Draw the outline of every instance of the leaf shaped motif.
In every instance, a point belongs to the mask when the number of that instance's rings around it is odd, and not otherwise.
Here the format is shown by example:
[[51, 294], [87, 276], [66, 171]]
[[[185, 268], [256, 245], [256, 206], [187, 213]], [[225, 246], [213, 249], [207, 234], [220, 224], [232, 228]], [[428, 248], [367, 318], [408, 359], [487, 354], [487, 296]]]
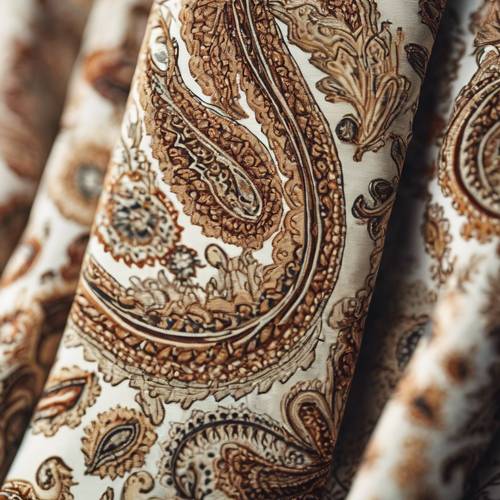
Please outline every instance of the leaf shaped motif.
[[133, 467], [139, 467], [144, 464], [145, 456], [156, 439], [156, 434], [144, 415], [134, 410], [117, 407], [98, 415], [97, 419], [84, 429], [85, 435], [82, 439], [82, 450], [85, 456], [86, 474], [98, 475], [102, 478], [108, 474], [113, 480], [116, 476], [122, 476]]
[[[72, 313], [72, 324], [107, 374], [122, 372], [118, 378], [128, 379], [133, 387], [144, 384], [144, 393], [189, 404], [212, 393], [217, 399], [231, 393], [236, 399], [256, 388], [266, 391], [273, 382], [291, 376], [296, 369], [310, 365], [321, 326], [322, 311], [335, 286], [341, 263], [345, 234], [345, 209], [342, 174], [330, 127], [287, 45], [267, 3], [250, 0], [188, 0], [180, 4], [158, 1], [147, 37], [147, 57], [142, 60], [138, 80], [133, 96], [141, 110], [127, 137], [144, 133], [150, 143], [154, 162], [134, 161], [129, 166], [151, 169], [151, 186], [162, 192], [175, 209], [184, 211], [182, 232], [167, 253], [165, 238], [158, 247], [166, 251], [147, 262], [165, 264], [155, 277], [144, 279], [129, 274], [130, 288], [109, 276], [98, 255], [90, 256]], [[121, 173], [117, 164], [108, 179], [106, 206], [111, 218], [124, 203], [112, 190]], [[126, 241], [114, 259], [137, 264], [137, 259], [125, 259], [135, 251]], [[163, 417], [142, 395], [139, 400], [156, 422]], [[137, 146], [125, 148], [131, 158], [144, 154]], [[178, 59], [190, 54], [191, 75]], [[116, 362], [112, 365], [96, 351], [104, 348]], [[189, 248], [192, 233], [200, 236], [199, 248]], [[149, 368], [140, 382], [135, 375], [145, 366]], [[357, 12], [348, 14], [353, 25], [360, 21]], [[193, 85], [193, 76], [206, 96]], [[134, 189], [140, 183], [130, 176]], [[241, 109], [250, 117], [243, 121]], [[196, 273], [203, 267], [203, 279]]]
[[73, 500], [74, 496], [71, 492], [71, 487], [77, 483], [73, 479], [72, 469], [66, 465], [64, 461], [59, 457], [49, 457], [42, 462], [36, 473], [36, 486], [27, 481], [12, 479], [5, 482], [0, 490], [0, 494], [2, 497], [14, 500]]
[[[235, 408], [220, 408], [215, 412], [207, 413], [194, 410], [188, 422], [174, 425], [170, 433], [170, 439], [163, 444], [165, 456], [160, 465], [160, 482], [167, 486], [169, 495], [185, 498], [204, 498], [208, 495], [223, 495], [229, 498], [308, 498], [315, 499], [326, 498], [325, 483], [330, 468], [336, 436], [334, 428], [332, 378], [325, 384], [318, 380], [297, 383], [284, 398], [281, 405], [286, 426], [281, 425], [265, 415], [254, 414], [242, 405]], [[334, 349], [332, 349], [328, 363], [329, 371], [333, 363]]]
[[75, 378], [55, 385], [48, 388], [44, 393], [38, 405], [35, 420], [51, 419], [64, 412], [73, 409], [80, 399], [85, 387], [87, 381], [86, 378]]
[[51, 375], [36, 408], [32, 424], [34, 433], [42, 432], [47, 437], [54, 435], [64, 424], [73, 429], [78, 426], [87, 409], [94, 404], [101, 391], [95, 374], [84, 371], [76, 366], [64, 367]]
[[[359, 162], [365, 152], [378, 150], [387, 141], [392, 123], [399, 114], [408, 97], [410, 83], [399, 71], [399, 54], [402, 34], [399, 30], [394, 40], [388, 22], [379, 23], [375, 0], [356, 0], [352, 2], [331, 2], [319, 0], [305, 2], [300, 0], [270, 0], [271, 11], [288, 26], [288, 34], [290, 41], [311, 55], [310, 62], [327, 75], [316, 85], [326, 96], [326, 101], [347, 103], [353, 107], [353, 112], [344, 116], [339, 122], [336, 129], [338, 137], [343, 141], [357, 146], [354, 159]], [[341, 3], [348, 4], [341, 8]]]
[[423, 81], [426, 69], [429, 59], [429, 54], [426, 48], [418, 44], [412, 43], [405, 46], [405, 50], [407, 55], [408, 61], [414, 70]]
[[116, 456], [122, 455], [128, 448], [134, 444], [137, 438], [138, 430], [138, 424], [135, 420], [127, 423], [120, 424], [108, 431], [99, 442], [93, 459], [89, 464], [88, 469], [91, 473], [102, 465], [114, 460]]
[[[252, 248], [260, 248], [265, 240], [276, 231], [282, 212], [281, 190], [273, 161], [268, 151], [260, 141], [244, 127], [238, 127], [228, 118], [212, 112], [193, 94], [183, 84], [176, 64], [177, 54], [176, 44], [168, 35], [168, 27], [164, 26], [151, 35], [163, 39], [169, 63], [164, 65], [166, 75], [151, 73], [151, 79], [162, 92], [162, 98], [152, 95], [154, 106], [159, 108], [166, 107], [160, 115], [165, 118], [154, 126], [161, 126], [162, 137], [173, 140], [176, 135], [178, 140], [168, 149], [153, 147], [159, 157], [171, 163], [173, 168], [165, 169], [166, 178], [184, 206], [184, 211], [191, 216], [192, 223], [201, 225], [206, 236], [219, 237], [225, 242]], [[211, 73], [217, 74], [217, 68], [207, 69], [204, 77], [207, 82]], [[229, 105], [224, 111], [233, 112]], [[241, 166], [238, 158], [243, 158], [244, 162]], [[186, 31], [192, 25], [186, 24]], [[159, 134], [152, 131], [154, 137]], [[212, 48], [210, 37], [208, 42]]]

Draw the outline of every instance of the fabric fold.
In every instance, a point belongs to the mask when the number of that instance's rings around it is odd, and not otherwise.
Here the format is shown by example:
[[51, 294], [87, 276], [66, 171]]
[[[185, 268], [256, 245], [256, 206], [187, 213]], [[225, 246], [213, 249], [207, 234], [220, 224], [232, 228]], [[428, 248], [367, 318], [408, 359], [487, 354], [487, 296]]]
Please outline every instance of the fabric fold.
[[413, 128], [413, 133], [388, 230], [381, 266], [365, 328], [360, 355], [335, 455], [333, 498], [345, 498], [362, 457], [363, 452], [385, 405], [399, 382], [421, 338], [429, 335], [432, 316], [440, 289], [447, 283], [454, 268], [457, 257], [452, 245], [460, 234], [461, 221], [439, 185], [438, 164], [439, 151], [457, 94], [475, 68], [474, 39], [479, 23], [470, 20], [477, 18], [484, 1], [449, 2], [443, 15], [428, 67]]
[[53, 1], [23, 0], [5, 1], [0, 2], [0, 38], [2, 49], [0, 60], [0, 177], [0, 271], [2, 270], [24, 229], [35, 194], [39, 179], [57, 129], [69, 74], [78, 50], [81, 35], [90, 5], [90, 0], [70, 0], [63, 2]]
[[[79, 57], [72, 75], [60, 129], [51, 151], [26, 230], [5, 269], [0, 282], [0, 477], [5, 475], [38, 400], [42, 396], [40, 412], [47, 412], [48, 418], [55, 419], [59, 409], [73, 397], [78, 401], [80, 385], [85, 379], [81, 371], [76, 370], [76, 386], [68, 385], [57, 394], [41, 394], [54, 358], [76, 289], [82, 258], [84, 254], [94, 213], [113, 146], [119, 136], [120, 125], [151, 3], [146, 0], [99, 0], [94, 4], [84, 36]], [[113, 17], [113, 28], [103, 32], [103, 23]], [[43, 409], [43, 397], [50, 397], [52, 407]], [[75, 9], [67, 6], [73, 14]]]
[[58, 356], [33, 419], [2, 491], [12, 494], [28, 491], [38, 498], [50, 474], [53, 498], [96, 496], [104, 498], [323, 498], [328, 496], [332, 458], [384, 242], [386, 228], [398, 184], [421, 85], [442, 6], [438, 1], [428, 10], [414, 0], [395, 6], [391, 1], [321, 2], [194, 0], [175, 2], [155, 1], [129, 100], [121, 136], [112, 158], [86, 254], [76, 296]]
[[[421, 239], [424, 244], [424, 257], [416, 267], [420, 277], [419, 287], [433, 291], [432, 280], [444, 286], [436, 309], [427, 307], [433, 318], [433, 324], [428, 323], [428, 313], [420, 317], [416, 314], [422, 307], [410, 306], [409, 297], [403, 298], [406, 312], [400, 318], [384, 309], [378, 312], [382, 321], [398, 320], [393, 336], [402, 336], [404, 323], [409, 326], [408, 337], [414, 346], [423, 333], [423, 338], [404, 375], [396, 387], [376, 426], [348, 498], [444, 498], [474, 498], [476, 486], [469, 486], [470, 475], [498, 428], [498, 387], [497, 376], [499, 356], [496, 334], [500, 325], [498, 298], [500, 237], [494, 179], [498, 174], [498, 151], [494, 152], [497, 145], [500, 48], [498, 44], [500, 11], [497, 2], [488, 1], [475, 3], [468, 2], [451, 6], [449, 20], [456, 26], [443, 34], [454, 40], [456, 58], [448, 78], [444, 77], [454, 102], [442, 121], [448, 125], [430, 147], [437, 168], [429, 184], [421, 226]], [[405, 337], [393, 337], [388, 344], [386, 356], [391, 356], [391, 349], [399, 352]], [[410, 255], [400, 254], [401, 262], [409, 262], [417, 247], [415, 231], [411, 231]], [[416, 290], [416, 283], [404, 277], [403, 284]], [[420, 293], [412, 298], [420, 300], [424, 295]]]

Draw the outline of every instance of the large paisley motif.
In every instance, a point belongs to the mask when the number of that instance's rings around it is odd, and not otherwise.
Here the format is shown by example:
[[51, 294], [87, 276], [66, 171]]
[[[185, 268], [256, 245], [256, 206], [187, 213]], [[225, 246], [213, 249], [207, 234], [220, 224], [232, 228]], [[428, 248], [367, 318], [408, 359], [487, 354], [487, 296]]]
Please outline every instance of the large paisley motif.
[[170, 497], [198, 499], [206, 498], [263, 499], [278, 498], [283, 499], [302, 498], [311, 500], [325, 498], [328, 493], [326, 484], [331, 464], [336, 436], [336, 416], [334, 412], [334, 384], [333, 366], [335, 354], [332, 350], [328, 365], [328, 382], [324, 384], [318, 380], [297, 383], [284, 398], [281, 405], [285, 426], [264, 415], [257, 415], [243, 406], [234, 408], [220, 408], [214, 412], [194, 411], [188, 422], [174, 425], [170, 432], [169, 440], [163, 444], [165, 455], [160, 465], [160, 481]]
[[[146, 412], [159, 422], [162, 410], [151, 398], [182, 401], [184, 406], [211, 393], [217, 398], [230, 394], [238, 398], [257, 387], [264, 392], [276, 379], [285, 380], [298, 368], [310, 365], [320, 330], [322, 311], [335, 286], [340, 266], [345, 234], [345, 213], [341, 170], [331, 131], [290, 51], [266, 2], [247, 0], [186, 0], [182, 5], [159, 2], [149, 31], [147, 57], [141, 63], [135, 93], [139, 111], [130, 126], [123, 143], [129, 171], [128, 183], [147, 176], [152, 187], [141, 208], [154, 210], [156, 192], [161, 191], [161, 202], [170, 209], [165, 218], [180, 226], [170, 235], [155, 231], [148, 240], [150, 261], [125, 257], [126, 245], [110, 247], [102, 234], [107, 231], [105, 224], [97, 224], [96, 232], [106, 251], [113, 254], [119, 247], [123, 264], [164, 264], [141, 280], [124, 267], [129, 283], [114, 280], [96, 254], [89, 257], [72, 314], [72, 324], [91, 359], [97, 359], [117, 383], [128, 377], [132, 385], [141, 389], [140, 402], [150, 401]], [[111, 221], [121, 202], [113, 193], [119, 167], [112, 167], [101, 212]], [[153, 160], [145, 160], [141, 147], [150, 140]]]
[[484, 22], [489, 28], [483, 31], [476, 41], [476, 51], [479, 67], [470, 82], [463, 88], [456, 101], [454, 111], [441, 152], [440, 165], [440, 182], [444, 193], [452, 198], [454, 205], [458, 212], [466, 217], [466, 222], [462, 228], [463, 237], [476, 239], [485, 242], [496, 236], [500, 236], [500, 121], [498, 115], [500, 107], [500, 43], [498, 35], [498, 28], [500, 21], [500, 8], [497, 2], [488, 2], [485, 7], [486, 12]]

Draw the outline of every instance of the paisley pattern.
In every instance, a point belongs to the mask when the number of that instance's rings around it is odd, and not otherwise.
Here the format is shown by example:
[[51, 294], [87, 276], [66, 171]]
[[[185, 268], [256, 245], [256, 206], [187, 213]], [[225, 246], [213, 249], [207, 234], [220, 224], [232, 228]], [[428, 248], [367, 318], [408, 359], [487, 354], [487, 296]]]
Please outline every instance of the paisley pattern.
[[[161, 479], [172, 496], [178, 495], [182, 498], [204, 498], [217, 491], [229, 498], [290, 498], [297, 490], [309, 498], [322, 498], [327, 492], [325, 485], [331, 462], [336, 433], [333, 415], [333, 386], [330, 382], [325, 385], [318, 380], [295, 385], [281, 403], [285, 427], [263, 415], [257, 415], [242, 407], [226, 408], [222, 407], [213, 413], [194, 411], [188, 423], [173, 425], [168, 440], [162, 445], [165, 455], [160, 466]], [[333, 380], [333, 351], [329, 360], [329, 381]]]
[[[352, 487], [352, 480], [358, 470], [366, 447], [387, 402], [395, 392], [398, 382], [411, 362], [416, 346], [425, 342], [431, 331], [431, 319], [440, 287], [448, 282], [459, 265], [467, 263], [477, 248], [473, 243], [464, 246], [459, 229], [463, 221], [455, 212], [441, 192], [436, 174], [436, 163], [447, 122], [453, 108], [453, 100], [467, 77], [475, 71], [475, 59], [471, 57], [474, 35], [469, 32], [470, 14], [484, 2], [450, 3], [441, 22], [441, 27], [434, 46], [415, 121], [412, 142], [409, 148], [389, 228], [381, 267], [365, 329], [365, 333], [342, 428], [336, 448], [331, 499], [344, 500]], [[413, 497], [409, 489], [423, 478], [417, 479], [418, 468], [405, 467], [411, 460], [403, 461], [403, 448], [396, 447], [395, 454], [403, 463], [400, 470], [407, 471], [404, 493], [393, 491], [393, 468], [378, 482], [369, 479], [361, 498], [377, 493], [383, 498]], [[468, 434], [444, 441], [433, 449], [436, 455], [426, 460], [428, 476], [439, 469], [443, 450], [449, 450], [449, 463], [457, 463], [468, 455], [459, 458], [452, 453], [467, 439]], [[438, 498], [454, 498], [449, 488], [458, 486], [463, 469], [454, 468], [453, 480], [445, 482], [438, 474], [434, 474], [433, 493]], [[390, 463], [384, 451], [397, 434], [394, 422], [383, 443], [365, 454], [365, 463], [374, 463], [378, 455], [381, 464]], [[415, 466], [425, 461], [419, 459], [430, 456], [429, 446], [420, 447], [414, 446], [416, 453], [409, 455]], [[462, 408], [449, 408], [449, 414], [464, 412]], [[492, 251], [494, 247], [484, 247], [484, 255]], [[470, 406], [479, 403], [479, 399], [467, 401]], [[477, 310], [477, 321], [483, 315]], [[473, 333], [467, 328], [466, 338]], [[426, 371], [433, 365], [429, 362]]]
[[[117, 163], [107, 186], [97, 237], [116, 260], [142, 267], [145, 263], [166, 265], [157, 276], [143, 280], [131, 275], [129, 288], [114, 280], [94, 257], [89, 258], [72, 315], [72, 325], [86, 345], [105, 347], [107, 354], [88, 348], [88, 358], [97, 358], [102, 369], [135, 383], [137, 371], [145, 371], [143, 397], [149, 398], [153, 392], [167, 401], [182, 401], [183, 407], [210, 393], [219, 399], [230, 393], [239, 398], [257, 386], [263, 391], [277, 378], [290, 377], [297, 366], [307, 367], [321, 328], [320, 315], [337, 279], [343, 246], [344, 212], [340, 168], [330, 130], [279, 33], [273, 14], [262, 4], [232, 5], [225, 1], [204, 10], [204, 3], [186, 3], [178, 14], [184, 23], [180, 35], [190, 56], [190, 65], [196, 78], [205, 53], [218, 42], [212, 38], [191, 39], [198, 23], [215, 22], [223, 15], [225, 48], [240, 55], [226, 80], [233, 85], [224, 89], [214, 80], [227, 50], [204, 62], [202, 88], [212, 99], [213, 108], [185, 87], [178, 67], [178, 43], [167, 3], [157, 6], [157, 19], [146, 36], [149, 43], [139, 82], [139, 99], [146, 112], [144, 119], [133, 120], [122, 142], [124, 162]], [[260, 139], [237, 121], [243, 115], [233, 92], [237, 81], [264, 136]], [[146, 131], [152, 138], [152, 154], [159, 168], [146, 161], [140, 145]], [[192, 249], [181, 243], [199, 227], [206, 246]], [[189, 230], [177, 225], [181, 209], [190, 222]], [[232, 35], [231, 26], [238, 27], [239, 36]], [[254, 52], [248, 52], [247, 45], [255, 44]], [[139, 198], [140, 209], [132, 210]], [[200, 281], [201, 268], [207, 277]], [[254, 35], [240, 38], [252, 30]], [[160, 421], [162, 414], [151, 417]]]
[[479, 67], [471, 81], [462, 90], [456, 101], [456, 107], [447, 131], [440, 158], [440, 182], [445, 194], [452, 198], [455, 209], [467, 219], [461, 230], [465, 238], [475, 238], [482, 242], [489, 241], [495, 236], [500, 236], [500, 162], [499, 158], [500, 136], [500, 126], [498, 118], [498, 111], [500, 104], [500, 93], [498, 86], [500, 75], [500, 43], [494, 27], [498, 27], [500, 20], [500, 8], [496, 2], [488, 2], [487, 11], [482, 21], [491, 27], [491, 33], [485, 32], [482, 37], [476, 39], [476, 56], [479, 62]]
[[[0, 8], [0, 41], [5, 55], [0, 62], [0, 174], [2, 181], [0, 193], [0, 271], [5, 266], [26, 225], [40, 176], [57, 129], [69, 75], [77, 54], [81, 36], [90, 5], [87, 0], [69, 0], [63, 4], [56, 2], [40, 2], [36, 0], [25, 0], [21, 3], [3, 2]], [[68, 9], [72, 11], [71, 16], [64, 16]]]
[[24, 480], [10, 480], [5, 482], [0, 493], [0, 497], [9, 500], [73, 500], [74, 498], [71, 492], [71, 488], [75, 483], [73, 479], [72, 469], [67, 466], [59, 457], [50, 457], [43, 462], [38, 469], [36, 475], [36, 485]]
[[[102, 96], [104, 83], [110, 81], [109, 75], [116, 76], [113, 68], [106, 64], [94, 65], [91, 79], [88, 74], [88, 60], [97, 52], [102, 57], [112, 51], [114, 63], [122, 62], [119, 76], [123, 85], [127, 74], [122, 71], [124, 67], [133, 68], [132, 54], [137, 54], [140, 42], [136, 38], [147, 13], [135, 10], [140, 0], [130, 3], [122, 2], [116, 11], [114, 1], [95, 5], [91, 15], [80, 57], [74, 69], [60, 131], [52, 148], [26, 231], [5, 269], [0, 282], [0, 398], [0, 479], [6, 473], [38, 400], [42, 397], [34, 428], [45, 436], [55, 435], [61, 426], [77, 428], [88, 406], [94, 402], [98, 394], [97, 381], [84, 370], [77, 375], [82, 385], [65, 380], [68, 384], [61, 387], [49, 385], [42, 394], [49, 370], [52, 366], [73, 298], [96, 204], [102, 185], [102, 179], [118, 132], [125, 99], [104, 100]], [[55, 67], [51, 89], [62, 93], [67, 91], [64, 74], [59, 74], [69, 55], [73, 54], [72, 40], [78, 36], [91, 3], [86, 0], [73, 0], [66, 2], [43, 2], [43, 8], [57, 14], [57, 22], [51, 22], [53, 32], [49, 38], [55, 45], [47, 54]], [[101, 27], [111, 11], [121, 13], [122, 19], [110, 35], [102, 36]], [[63, 46], [59, 46], [57, 34], [63, 25], [67, 31]], [[0, 201], [10, 182], [3, 174], [0, 187]], [[1, 235], [4, 222], [0, 221], [0, 248], [7, 248]], [[50, 129], [50, 121], [41, 114], [45, 128]], [[29, 99], [21, 110], [30, 112]], [[49, 108], [51, 96], [47, 94], [45, 103]], [[12, 98], [23, 100], [15, 91]], [[136, 32], [128, 34], [132, 27]], [[8, 5], [2, 3], [0, 10]], [[38, 178], [36, 170], [32, 177]]]
[[84, 436], [82, 440], [82, 451], [85, 458], [86, 474], [98, 475], [102, 478], [108, 476], [112, 479], [123, 475], [131, 469], [143, 465], [145, 456], [157, 438], [156, 434], [151, 426], [142, 414], [134, 410], [118, 407], [98, 415], [97, 419], [84, 429]]
[[346, 114], [336, 126], [336, 134], [341, 141], [356, 145], [354, 160], [361, 161], [365, 152], [378, 150], [384, 145], [390, 134], [390, 128], [394, 120], [401, 112], [408, 98], [410, 83], [400, 72], [399, 65], [402, 36], [400, 29], [395, 35], [390, 31], [389, 23], [380, 21], [375, 0], [297, 2], [286, 0], [275, 0], [270, 2], [272, 12], [281, 20], [287, 24], [290, 40], [311, 55], [311, 63], [327, 75], [317, 83], [318, 89], [325, 94], [327, 100], [333, 102], [344, 102], [352, 106], [354, 113]]
[[38, 402], [33, 419], [33, 433], [41, 432], [48, 437], [54, 435], [63, 424], [75, 429], [80, 423], [81, 418], [89, 407], [93, 405], [100, 394], [101, 389], [94, 374], [81, 370], [76, 366], [63, 368], [58, 372], [51, 375], [48, 380], [45, 389]]
[[[491, 438], [498, 430], [497, 408], [498, 394], [497, 377], [499, 362], [496, 333], [500, 322], [498, 303], [498, 238], [486, 231], [495, 225], [495, 214], [481, 212], [481, 221], [471, 222], [475, 203], [457, 204], [458, 197], [475, 195], [482, 189], [480, 180], [474, 184], [475, 194], [463, 183], [448, 181], [484, 165], [479, 156], [461, 154], [469, 148], [472, 137], [478, 145], [488, 141], [490, 119], [487, 113], [478, 118], [473, 128], [467, 126], [475, 112], [482, 110], [479, 97], [484, 94], [470, 92], [483, 68], [483, 54], [497, 54], [498, 25], [491, 13], [498, 12], [497, 2], [481, 1], [451, 7], [445, 26], [456, 25], [453, 35], [445, 31], [444, 49], [453, 64], [447, 64], [448, 72], [436, 71], [431, 90], [446, 100], [423, 115], [427, 119], [421, 123], [426, 154], [417, 157], [438, 165], [438, 170], [430, 168], [426, 187], [419, 191], [416, 176], [405, 180], [414, 192], [404, 189], [396, 213], [401, 221], [394, 229], [394, 246], [383, 269], [384, 280], [394, 279], [392, 288], [380, 285], [384, 290], [373, 309], [370, 335], [375, 339], [385, 336], [383, 345], [377, 347], [374, 339], [367, 347], [360, 369], [356, 392], [345, 418], [367, 411], [372, 415], [365, 421], [358, 417], [357, 424], [344, 429], [345, 442], [339, 442], [337, 472], [336, 498], [363, 499], [372, 496], [383, 498], [496, 498], [499, 489], [494, 485], [497, 466], [491, 467], [498, 455], [496, 449], [474, 474], [476, 480], [468, 482]], [[391, 302], [400, 297], [404, 289], [418, 280], [430, 291], [441, 289], [413, 320], [421, 325], [415, 333], [422, 338], [404, 373], [394, 368], [393, 351], [398, 351], [402, 325], [386, 334], [388, 324], [398, 321], [399, 308], [391, 312]], [[391, 382], [385, 386], [375, 380], [376, 394], [363, 393], [362, 384], [374, 377]], [[361, 432], [365, 437], [367, 448], [358, 447], [354, 455], [354, 440]], [[405, 297], [405, 310], [415, 313], [419, 310]], [[439, 112], [436, 129], [428, 126]], [[412, 214], [418, 214], [419, 225], [413, 223]], [[436, 60], [442, 63], [444, 53], [438, 52]], [[495, 79], [495, 71], [488, 74]]]
[[[478, 489], [466, 483], [498, 422], [495, 406], [499, 368], [498, 251], [495, 216], [498, 12], [493, 0], [452, 3], [438, 32], [445, 0], [417, 0], [67, 0], [92, 8], [61, 123], [24, 236], [0, 281], [0, 476], [6, 475], [0, 498], [133, 500], [192, 499], [450, 499]], [[75, 9], [60, 7], [67, 33], [80, 32]], [[34, 184], [38, 178], [21, 162], [7, 169]], [[20, 61], [28, 66], [37, 56], [23, 52]], [[31, 194], [17, 201], [27, 209]], [[2, 85], [0, 81], [0, 129], [2, 123]], [[66, 86], [51, 81], [58, 93]], [[19, 9], [35, 0], [19, 0]], [[45, 0], [42, 10], [57, 3]]]

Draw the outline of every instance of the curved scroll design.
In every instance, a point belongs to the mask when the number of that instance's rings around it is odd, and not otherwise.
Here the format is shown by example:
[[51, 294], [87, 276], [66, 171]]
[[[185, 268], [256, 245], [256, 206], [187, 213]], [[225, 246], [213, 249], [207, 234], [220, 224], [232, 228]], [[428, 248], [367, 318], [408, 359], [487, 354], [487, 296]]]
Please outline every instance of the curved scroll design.
[[[131, 123], [107, 182], [101, 213], [107, 223], [97, 224], [98, 237], [106, 252], [125, 265], [164, 265], [156, 275], [143, 279], [129, 274], [129, 286], [113, 279], [95, 254], [89, 258], [72, 315], [72, 323], [84, 344], [99, 347], [87, 349], [88, 358], [97, 359], [115, 382], [130, 378], [132, 385], [141, 389], [140, 402], [149, 401], [147, 412], [156, 422], [162, 419], [162, 409], [150, 399], [160, 395], [166, 400], [182, 401], [185, 406], [212, 393], [217, 399], [229, 394], [239, 398], [257, 386], [265, 392], [276, 379], [285, 380], [298, 368], [310, 365], [321, 326], [321, 313], [337, 281], [344, 242], [345, 216], [341, 169], [329, 126], [289, 50], [267, 3], [250, 0], [187, 0], [178, 13], [171, 11], [168, 2], [160, 2], [148, 36], [148, 53], [136, 82], [140, 111]], [[151, 141], [152, 162], [142, 150], [145, 141]], [[158, 203], [165, 207], [160, 221], [153, 218]], [[189, 70], [180, 61], [180, 51], [189, 62]], [[130, 208], [139, 199], [139, 207]]]
[[0, 490], [0, 498], [5, 498], [11, 500], [72, 500], [74, 497], [71, 491], [72, 486], [78, 484], [73, 480], [72, 469], [67, 466], [61, 458], [57, 457], [48, 457], [40, 466], [36, 475], [36, 485], [32, 485], [29, 481], [12, 479], [5, 482]]
[[[155, 486], [155, 481], [149, 472], [141, 470], [133, 473], [128, 476], [123, 486], [120, 496], [120, 500], [161, 500], [159, 497], [149, 495]], [[114, 490], [109, 486], [99, 500], [115, 500], [115, 495]]]
[[170, 432], [170, 439], [163, 444], [165, 455], [160, 467], [160, 481], [174, 497], [200, 499], [220, 491], [228, 498], [252, 498], [257, 499], [280, 498], [296, 498], [321, 499], [327, 495], [326, 484], [331, 463], [336, 435], [336, 418], [333, 412], [333, 358], [330, 356], [328, 383], [324, 384], [318, 380], [296, 384], [282, 401], [282, 414], [286, 425], [280, 425], [266, 415], [257, 415], [244, 407], [222, 408], [214, 412], [194, 411], [187, 423], [174, 425]]
[[498, 119], [498, 111], [500, 104], [500, 42], [498, 32], [500, 20], [500, 8], [497, 2], [487, 2], [485, 9], [483, 24], [486, 28], [480, 32], [476, 38], [476, 54], [479, 67], [470, 82], [463, 88], [456, 101], [454, 111], [447, 130], [441, 152], [439, 177], [441, 186], [445, 195], [450, 196], [457, 211], [466, 217], [466, 221], [461, 230], [465, 238], [474, 238], [481, 242], [486, 242], [500, 235], [500, 162], [499, 158], [500, 138], [500, 123]]

